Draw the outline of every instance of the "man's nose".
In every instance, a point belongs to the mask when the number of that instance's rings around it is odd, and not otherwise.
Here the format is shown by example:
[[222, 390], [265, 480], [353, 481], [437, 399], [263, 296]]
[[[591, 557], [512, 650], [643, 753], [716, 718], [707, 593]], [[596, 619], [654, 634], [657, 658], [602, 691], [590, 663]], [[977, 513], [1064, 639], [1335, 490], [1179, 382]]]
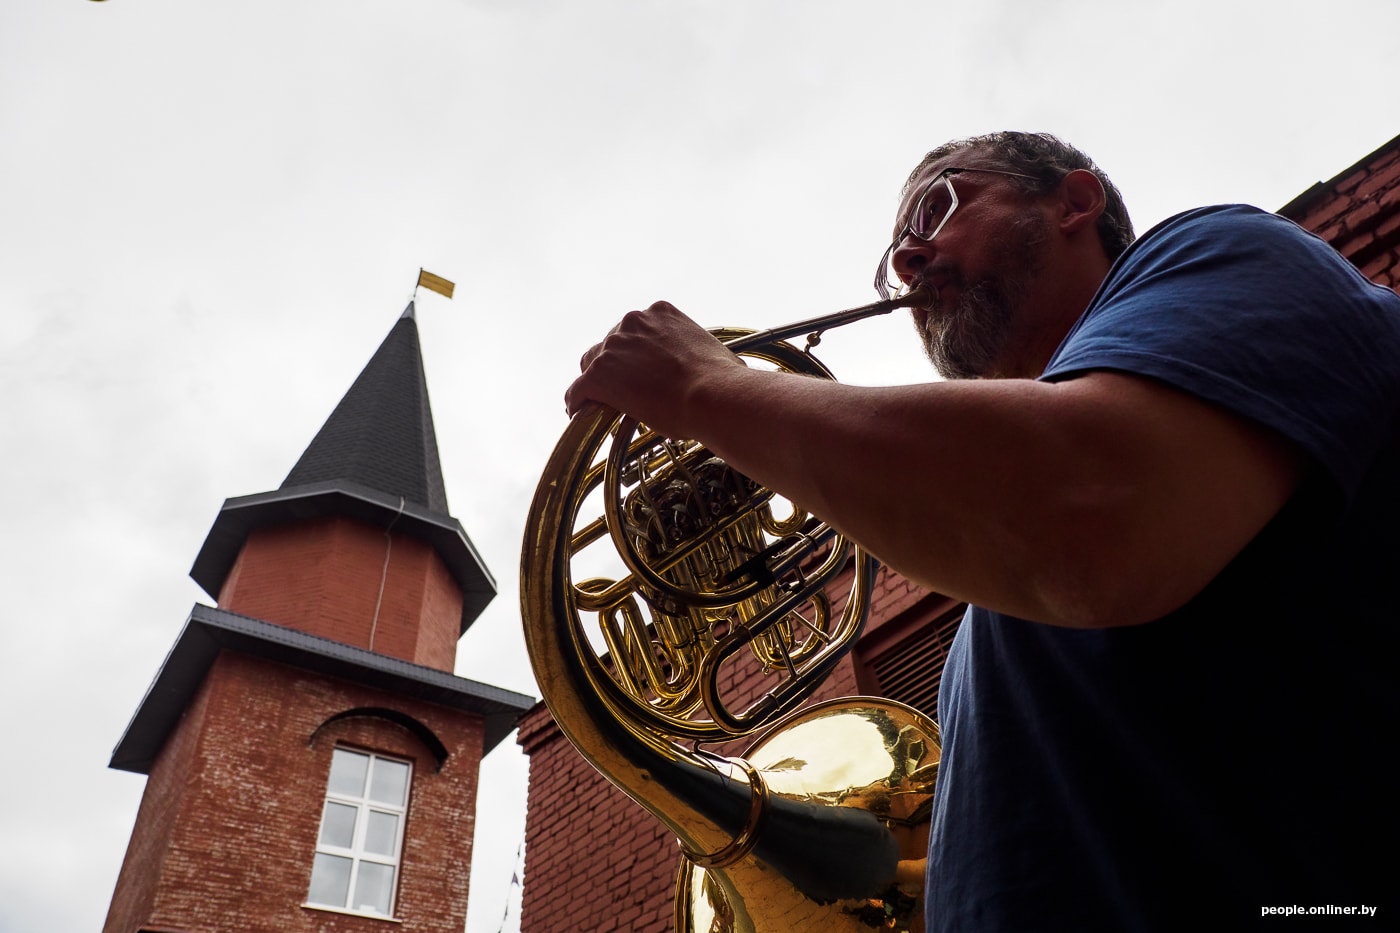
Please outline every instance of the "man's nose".
[[934, 242], [923, 240], [907, 232], [897, 244], [891, 257], [891, 269], [902, 282], [912, 283], [933, 260], [935, 253]]

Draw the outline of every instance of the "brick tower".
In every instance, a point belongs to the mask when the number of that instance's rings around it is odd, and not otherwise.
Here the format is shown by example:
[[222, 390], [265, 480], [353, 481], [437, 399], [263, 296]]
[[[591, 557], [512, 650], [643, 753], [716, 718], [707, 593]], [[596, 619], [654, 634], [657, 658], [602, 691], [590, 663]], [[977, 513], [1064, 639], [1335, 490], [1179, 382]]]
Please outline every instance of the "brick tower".
[[104, 929], [105, 933], [187, 933], [225, 931], [383, 931], [461, 933], [466, 911], [480, 759], [509, 733], [531, 698], [452, 675], [457, 641], [495, 594], [494, 581], [447, 505], [412, 302], [277, 491], [226, 500], [190, 572], [218, 604], [194, 609], [112, 755], [111, 767], [146, 774], [148, 780]]

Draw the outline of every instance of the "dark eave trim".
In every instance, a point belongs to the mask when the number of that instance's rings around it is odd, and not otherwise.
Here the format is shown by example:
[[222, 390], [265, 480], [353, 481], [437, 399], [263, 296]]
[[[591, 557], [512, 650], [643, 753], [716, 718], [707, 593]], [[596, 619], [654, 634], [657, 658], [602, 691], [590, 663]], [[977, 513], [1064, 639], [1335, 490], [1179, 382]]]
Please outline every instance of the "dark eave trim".
[[161, 748], [194, 697], [204, 677], [222, 650], [233, 651], [482, 716], [485, 724], [483, 755], [489, 752], [514, 729], [517, 719], [536, 702], [532, 697], [452, 675], [442, 671], [197, 603], [113, 752], [109, 766], [116, 769], [148, 774]]

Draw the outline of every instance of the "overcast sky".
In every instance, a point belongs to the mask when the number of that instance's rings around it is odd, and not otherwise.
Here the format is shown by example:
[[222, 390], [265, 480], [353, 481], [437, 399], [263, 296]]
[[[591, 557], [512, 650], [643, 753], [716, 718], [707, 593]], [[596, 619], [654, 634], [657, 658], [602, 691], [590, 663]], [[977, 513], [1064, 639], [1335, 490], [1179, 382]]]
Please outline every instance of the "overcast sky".
[[[5, 0], [0, 7], [0, 464], [0, 559], [6, 596], [0, 628], [0, 706], [8, 752], [0, 779], [0, 933], [95, 930], [102, 925], [145, 780], [105, 764], [200, 591], [186, 574], [224, 498], [275, 489], [404, 308], [420, 266], [458, 282], [455, 301], [420, 293], [418, 317], [450, 504], [500, 584], [500, 594], [459, 645], [459, 675], [536, 696], [520, 634], [515, 581], [524, 518], [539, 471], [564, 424], [562, 396], [582, 352], [627, 310], [667, 297], [707, 325], [769, 326], [866, 302], [902, 180], [924, 151], [947, 139], [1008, 127], [1054, 131], [1087, 150], [1120, 184], [1139, 229], [1202, 202], [1243, 201], [1274, 209], [1395, 137], [1393, 90], [1400, 85], [1400, 4], [1394, 0], [1133, 2], [812, 0], [238, 0]], [[511, 737], [486, 760], [467, 930], [488, 933], [501, 926], [524, 822], [525, 761]], [[828, 335], [821, 357], [847, 381], [876, 384], [927, 378], [907, 320], [890, 318]]]

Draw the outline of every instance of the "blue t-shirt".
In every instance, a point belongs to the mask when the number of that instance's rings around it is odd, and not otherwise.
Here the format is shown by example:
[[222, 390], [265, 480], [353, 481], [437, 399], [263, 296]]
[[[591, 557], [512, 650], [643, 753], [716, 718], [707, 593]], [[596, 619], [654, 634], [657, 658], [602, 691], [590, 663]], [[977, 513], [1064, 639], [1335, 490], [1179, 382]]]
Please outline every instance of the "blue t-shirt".
[[955, 640], [943, 676], [939, 707], [945, 741], [929, 860], [928, 930], [962, 933], [1170, 931], [1251, 923], [1269, 906], [1374, 906], [1400, 919], [1397, 793], [1389, 746], [1400, 724], [1400, 320], [1400, 296], [1370, 283], [1324, 242], [1284, 219], [1246, 206], [1199, 209], [1170, 219], [1140, 238], [1116, 263], [1092, 303], [1055, 353], [1042, 379], [1063, 381], [1092, 370], [1116, 370], [1152, 377], [1263, 424], [1294, 442], [1316, 463], [1293, 499], [1207, 588], [1182, 608], [1147, 625], [1072, 631], [971, 608]]

